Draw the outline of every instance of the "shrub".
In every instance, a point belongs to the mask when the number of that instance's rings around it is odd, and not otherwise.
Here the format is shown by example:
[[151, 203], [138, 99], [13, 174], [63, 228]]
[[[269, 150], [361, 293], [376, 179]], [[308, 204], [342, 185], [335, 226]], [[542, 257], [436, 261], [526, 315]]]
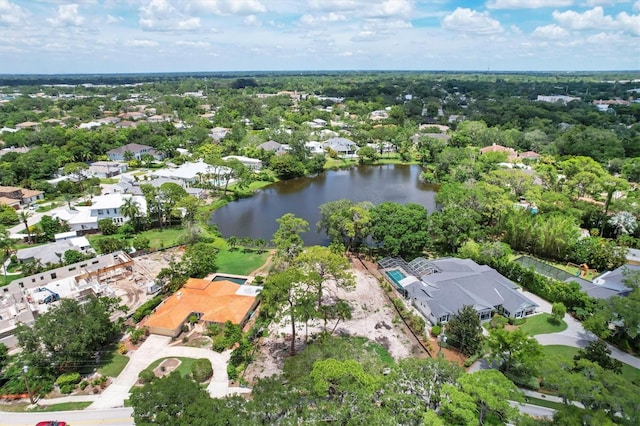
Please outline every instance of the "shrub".
[[442, 329], [440, 325], [436, 325], [431, 328], [431, 334], [434, 336], [438, 336], [442, 333], [441, 332]]
[[526, 322], [526, 319], [524, 318], [509, 318], [508, 320], [508, 324], [517, 326], [522, 325]]
[[60, 376], [56, 379], [56, 383], [61, 389], [63, 386], [70, 385], [75, 385], [79, 383], [80, 383], [81, 379], [80, 375], [77, 371], [73, 373], [67, 373]]
[[140, 322], [144, 317], [152, 313], [155, 308], [162, 302], [162, 296], [155, 296], [155, 297], [146, 302], [142, 305], [133, 313], [132, 318], [136, 323]]
[[140, 383], [145, 384], [153, 382], [156, 378], [156, 376], [154, 372], [150, 369], [143, 369], [139, 374], [138, 378], [140, 382]]
[[233, 364], [229, 363], [227, 366], [227, 373], [230, 380], [234, 380], [237, 379], [238, 375], [237, 369], [236, 368]]
[[192, 376], [197, 382], [201, 383], [206, 381], [213, 376], [213, 369], [210, 361], [204, 357], [193, 362], [192, 367]]
[[509, 320], [505, 317], [501, 315], [496, 315], [491, 319], [490, 323], [490, 327], [492, 328], [496, 328], [503, 329], [505, 325], [509, 323]]
[[60, 387], [60, 392], [64, 394], [68, 394], [72, 393], [75, 388], [75, 385], [73, 384], [66, 384], [61, 386]]
[[126, 354], [127, 352], [126, 344], [123, 342], [119, 342], [117, 346], [118, 353], [122, 355]]
[[85, 380], [83, 380], [80, 384], [79, 386], [81, 390], [83, 390], [90, 384]]

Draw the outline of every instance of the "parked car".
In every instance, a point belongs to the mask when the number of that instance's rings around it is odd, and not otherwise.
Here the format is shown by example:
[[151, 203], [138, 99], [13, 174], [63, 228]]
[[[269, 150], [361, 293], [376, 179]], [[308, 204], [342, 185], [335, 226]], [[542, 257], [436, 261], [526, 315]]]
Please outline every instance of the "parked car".
[[63, 421], [41, 421], [36, 424], [36, 426], [67, 426], [67, 423]]

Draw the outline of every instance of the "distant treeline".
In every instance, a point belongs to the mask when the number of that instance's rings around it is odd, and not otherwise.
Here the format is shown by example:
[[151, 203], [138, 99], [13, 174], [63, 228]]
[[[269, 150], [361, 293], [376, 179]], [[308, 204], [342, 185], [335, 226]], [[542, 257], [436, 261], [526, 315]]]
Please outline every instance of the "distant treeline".
[[450, 71], [407, 71], [397, 70], [379, 71], [375, 70], [341, 71], [324, 71], [238, 71], [216, 72], [182, 72], [160, 73], [126, 73], [104, 74], [0, 74], [0, 86], [50, 85], [59, 84], [79, 85], [84, 84], [105, 84], [110, 85], [178, 81], [190, 78], [235, 79], [240, 78], [310, 76], [389, 75], [415, 75], [450, 76], [454, 75], [471, 77], [476, 76], [517, 76], [546, 77], [555, 76], [562, 79], [569, 78], [585, 78], [597, 76], [597, 80], [620, 80], [637, 78], [637, 72], [630, 71], [572, 72], [550, 72], [478, 71], [472, 72]]

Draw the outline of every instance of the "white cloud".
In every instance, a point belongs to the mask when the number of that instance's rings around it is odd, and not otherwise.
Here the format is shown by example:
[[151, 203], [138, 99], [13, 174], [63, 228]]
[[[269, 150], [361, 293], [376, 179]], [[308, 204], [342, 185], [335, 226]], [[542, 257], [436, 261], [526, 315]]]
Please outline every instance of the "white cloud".
[[458, 7], [454, 12], [444, 17], [442, 23], [442, 27], [448, 30], [481, 34], [493, 34], [502, 32], [503, 28], [500, 22], [490, 17], [488, 12], [480, 12], [466, 8], [462, 8]]
[[587, 0], [584, 2], [584, 6], [590, 7], [599, 6], [611, 6], [622, 3], [627, 3], [631, 0]]
[[200, 28], [200, 18], [188, 16], [179, 11], [167, 0], [152, 0], [145, 6], [140, 6], [139, 23], [142, 29], [152, 31], [188, 31]]
[[308, 14], [303, 15], [300, 19], [299, 22], [305, 25], [309, 26], [328, 23], [333, 22], [345, 21], [346, 17], [345, 15], [333, 12], [323, 15], [319, 15], [315, 16]]
[[107, 23], [110, 24], [111, 24], [123, 21], [123, 18], [120, 16], [113, 16], [109, 14], [107, 16]]
[[78, 4], [67, 4], [58, 6], [57, 16], [50, 18], [48, 18], [47, 21], [54, 26], [60, 27], [73, 26], [81, 26], [84, 21], [84, 17], [81, 16], [78, 11]]
[[159, 45], [157, 41], [145, 39], [135, 39], [133, 40], [128, 40], [124, 42], [124, 45], [130, 47], [155, 47]]
[[12, 26], [18, 26], [23, 24], [29, 15], [29, 12], [25, 9], [7, 0], [0, 0], [0, 24]]
[[261, 24], [260, 20], [255, 16], [257, 15], [247, 15], [243, 20], [244, 24], [250, 26], [260, 26]]
[[208, 42], [204, 41], [190, 41], [180, 40], [175, 43], [176, 45], [181, 46], [197, 48], [208, 48], [212, 45]]
[[491, 0], [487, 2], [487, 8], [492, 9], [524, 9], [547, 8], [554, 8], [570, 6], [573, 4], [573, 0]]
[[350, 17], [360, 18], [363, 17], [371, 17], [386, 18], [393, 17], [410, 18], [413, 14], [415, 6], [415, 0], [313, 0], [309, 0], [308, 5], [310, 9], [324, 13], [346, 14]]
[[534, 37], [546, 39], [561, 39], [566, 38], [569, 34], [569, 32], [563, 28], [559, 26], [554, 24], [549, 24], [551, 25], [541, 26], [536, 28], [533, 33]]
[[196, 0], [191, 3], [190, 7], [195, 11], [212, 13], [220, 15], [227, 15], [231, 14], [236, 15], [250, 15], [268, 12], [266, 6], [259, 0]]
[[640, 0], [639, 0], [635, 2], [633, 6], [633, 10], [636, 11], [640, 11]]
[[554, 19], [561, 27], [572, 30], [612, 30], [623, 31], [638, 35], [640, 35], [640, 15], [630, 15], [625, 12], [619, 13], [615, 18], [610, 15], [605, 15], [602, 7], [599, 6], [581, 13], [570, 10], [564, 12], [554, 11], [552, 15]]

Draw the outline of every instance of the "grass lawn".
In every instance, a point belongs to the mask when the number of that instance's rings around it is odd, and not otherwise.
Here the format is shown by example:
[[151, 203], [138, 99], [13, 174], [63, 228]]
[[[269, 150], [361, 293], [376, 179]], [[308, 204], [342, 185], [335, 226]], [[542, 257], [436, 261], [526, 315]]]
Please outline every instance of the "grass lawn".
[[[564, 359], [568, 362], [572, 362], [574, 356], [578, 353], [579, 349], [574, 347], [558, 345], [551, 345], [547, 346], [543, 346], [543, 352], [546, 357], [553, 356], [557, 356]], [[640, 382], [640, 369], [635, 368], [627, 364], [623, 363], [621, 376], [630, 382]]]
[[525, 396], [525, 403], [529, 404], [558, 410], [564, 407], [564, 404], [557, 402], [551, 401], [541, 398], [537, 398], [529, 396]]
[[[176, 227], [148, 230], [134, 235], [134, 237], [138, 235], [147, 237], [150, 241], [150, 247], [153, 248], [169, 247], [179, 244], [180, 238], [184, 233], [184, 229], [180, 226]], [[96, 235], [87, 236], [89, 242], [93, 245], [98, 241], [104, 238], [111, 237], [122, 239], [124, 239], [123, 235], [115, 234], [110, 236]]]
[[547, 313], [543, 313], [526, 318], [526, 323], [519, 327], [522, 331], [529, 335], [534, 336], [540, 334], [554, 333], [563, 331], [567, 328], [567, 324], [562, 320], [558, 323], [549, 321], [553, 316]]
[[93, 403], [89, 401], [83, 402], [71, 402], [55, 404], [38, 408], [27, 410], [29, 404], [25, 403], [11, 404], [0, 404], [0, 411], [9, 412], [43, 412], [66, 411], [70, 411], [83, 410]]
[[232, 251], [222, 247], [216, 258], [216, 264], [218, 272], [223, 272], [231, 274], [243, 275], [247, 275], [264, 264], [269, 254], [268, 252], [259, 253], [254, 251], [245, 252], [240, 249], [236, 249]]
[[110, 359], [98, 369], [98, 372], [103, 375], [111, 377], [117, 377], [125, 367], [129, 361], [130, 358], [117, 352], [115, 349], [109, 356]]
[[183, 377], [191, 374], [193, 364], [196, 360], [195, 358], [177, 357], [166, 357], [157, 360], [150, 364], [147, 368], [152, 370], [159, 366], [164, 360], [172, 358], [178, 358], [181, 362], [175, 371], [178, 371]]

